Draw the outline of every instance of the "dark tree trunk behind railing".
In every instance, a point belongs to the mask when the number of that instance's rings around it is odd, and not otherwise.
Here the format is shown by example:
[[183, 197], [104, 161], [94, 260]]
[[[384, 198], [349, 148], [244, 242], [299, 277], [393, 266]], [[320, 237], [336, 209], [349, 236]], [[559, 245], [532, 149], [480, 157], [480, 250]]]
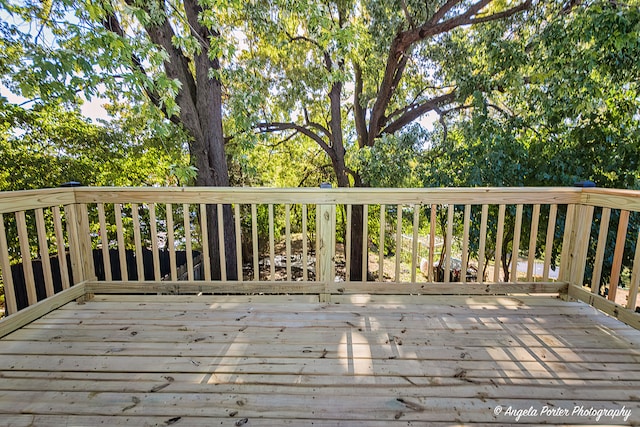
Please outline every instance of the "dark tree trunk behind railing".
[[[237, 280], [237, 267], [236, 244], [234, 222], [234, 218], [231, 205], [223, 205], [223, 216], [224, 248], [226, 264], [226, 276], [228, 280]], [[222, 276], [221, 263], [220, 265], [221, 254], [219, 242], [218, 223], [217, 205], [207, 205], [208, 242], [209, 248], [212, 280], [220, 280]]]
[[[363, 244], [364, 230], [363, 226], [367, 226], [363, 222], [363, 214], [364, 212], [363, 205], [353, 205], [351, 212], [351, 236], [350, 259], [351, 261], [349, 274], [352, 281], [366, 281], [368, 272], [362, 270]], [[368, 250], [367, 252], [367, 266], [368, 264]]]

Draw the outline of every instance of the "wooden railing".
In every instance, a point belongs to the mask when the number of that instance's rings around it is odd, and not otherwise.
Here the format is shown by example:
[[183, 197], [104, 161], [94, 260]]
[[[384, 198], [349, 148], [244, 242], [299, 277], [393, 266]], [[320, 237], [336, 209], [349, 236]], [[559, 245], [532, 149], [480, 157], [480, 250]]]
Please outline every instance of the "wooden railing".
[[[636, 215], [640, 212], [640, 192], [575, 188], [323, 189], [182, 188], [75, 188], [0, 193], [0, 267], [4, 284], [7, 313], [12, 314], [25, 307], [38, 305], [40, 311], [50, 310], [67, 300], [98, 292], [227, 293], [317, 293], [325, 299], [337, 293], [440, 294], [505, 294], [537, 292], [559, 293], [583, 300], [637, 327], [640, 323], [636, 314], [640, 261]], [[351, 273], [355, 263], [369, 273], [368, 280], [352, 280]], [[354, 231], [362, 230], [362, 246], [354, 249]], [[627, 300], [620, 301], [619, 283], [625, 279]], [[179, 277], [179, 254], [185, 259], [185, 278]], [[66, 298], [51, 299], [62, 292]], [[362, 217], [363, 228], [354, 219]], [[227, 222], [227, 228], [214, 226]]]

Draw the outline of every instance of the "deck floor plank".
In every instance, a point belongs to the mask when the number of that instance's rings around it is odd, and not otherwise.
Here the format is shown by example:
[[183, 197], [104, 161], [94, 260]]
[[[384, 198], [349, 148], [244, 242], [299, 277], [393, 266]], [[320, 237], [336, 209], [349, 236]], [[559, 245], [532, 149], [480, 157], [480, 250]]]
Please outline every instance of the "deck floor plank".
[[[342, 295], [332, 297], [332, 303], [319, 303], [317, 296], [213, 296], [99, 295], [85, 304], [70, 303], [0, 339], [0, 420], [8, 425], [321, 425], [365, 425], [508, 424], [516, 421], [513, 416], [496, 413], [496, 408], [591, 408], [595, 411], [583, 416], [552, 415], [520, 418], [517, 423], [571, 423], [640, 424], [640, 333], [586, 305], [540, 296], [503, 297]], [[623, 408], [632, 412], [625, 418], [599, 419], [596, 411]]]

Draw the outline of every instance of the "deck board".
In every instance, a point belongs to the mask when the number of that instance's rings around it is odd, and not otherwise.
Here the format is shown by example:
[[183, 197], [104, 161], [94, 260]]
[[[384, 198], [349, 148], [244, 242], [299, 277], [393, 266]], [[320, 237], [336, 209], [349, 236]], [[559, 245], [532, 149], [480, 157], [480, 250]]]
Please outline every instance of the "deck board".
[[521, 417], [519, 424], [556, 423], [640, 424], [640, 332], [586, 305], [540, 296], [497, 297], [344, 295], [332, 297], [332, 303], [321, 303], [313, 296], [173, 296], [99, 295], [85, 304], [69, 303], [3, 338], [0, 344], [0, 418], [3, 425], [322, 425], [345, 425], [506, 424], [515, 422], [514, 416], [495, 413], [495, 408], [572, 408], [630, 409], [630, 416], [597, 420], [595, 415]]

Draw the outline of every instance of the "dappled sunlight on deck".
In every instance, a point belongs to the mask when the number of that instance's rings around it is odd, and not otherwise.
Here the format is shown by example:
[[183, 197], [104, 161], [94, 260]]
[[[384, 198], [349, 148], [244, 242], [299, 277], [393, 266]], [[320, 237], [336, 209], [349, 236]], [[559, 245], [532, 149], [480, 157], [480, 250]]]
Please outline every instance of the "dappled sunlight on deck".
[[[491, 297], [336, 296], [333, 302], [319, 302], [318, 296], [190, 296], [97, 295], [85, 304], [69, 303], [3, 338], [0, 353], [0, 414], [13, 425], [72, 423], [91, 425], [104, 421], [112, 425], [163, 424], [178, 419], [185, 425], [210, 425], [243, 421], [247, 425], [274, 425], [294, 421], [298, 424], [336, 425], [339, 421], [349, 425], [413, 425], [482, 422], [508, 425], [515, 419], [494, 412], [496, 407], [528, 408], [532, 406], [615, 408], [623, 406], [633, 412], [624, 424], [640, 422], [640, 348], [640, 333], [584, 304], [537, 296]], [[594, 416], [559, 416], [526, 420], [556, 423], [594, 423]]]

